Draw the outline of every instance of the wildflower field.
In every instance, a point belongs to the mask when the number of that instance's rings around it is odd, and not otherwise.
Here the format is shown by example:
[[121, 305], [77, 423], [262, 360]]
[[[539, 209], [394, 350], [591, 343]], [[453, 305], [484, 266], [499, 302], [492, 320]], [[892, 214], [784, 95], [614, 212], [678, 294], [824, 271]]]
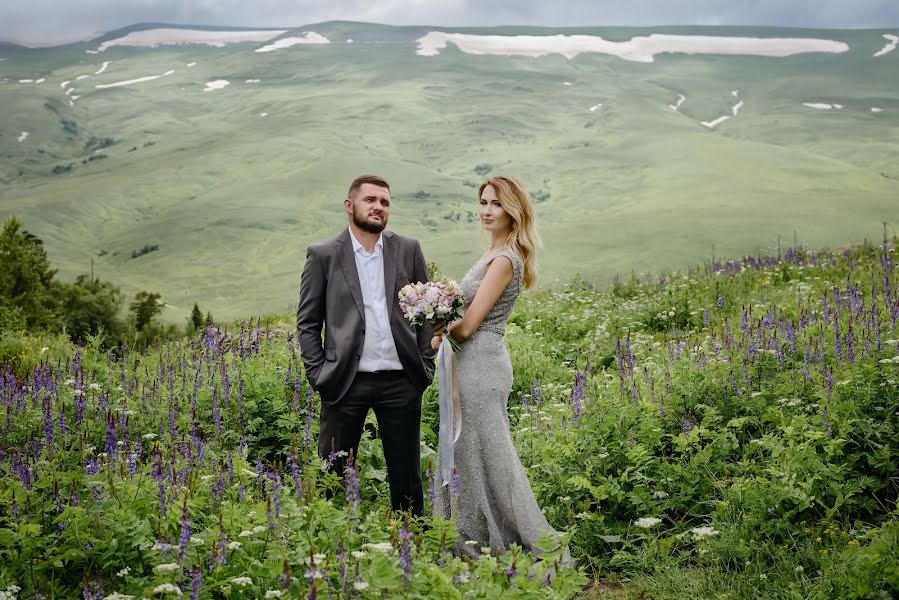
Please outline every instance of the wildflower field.
[[[548, 539], [540, 561], [516, 548], [468, 562], [447, 552], [453, 541], [452, 522], [433, 519], [412, 520], [390, 513], [385, 468], [373, 421], [355, 466], [339, 481], [315, 455], [318, 400], [305, 383], [289, 316], [275, 316], [206, 331], [199, 337], [143, 352], [100, 352], [96, 343], [75, 349], [62, 337], [3, 336], [0, 357], [7, 366], [0, 378], [0, 598], [346, 598], [353, 597], [464, 598], [575, 597], [656, 598], [891, 598], [899, 594], [899, 524], [897, 520], [899, 429], [899, 281], [894, 260], [894, 241], [833, 251], [789, 250], [783, 255], [707, 264], [683, 273], [625, 278], [602, 291], [577, 278], [562, 290], [527, 293], [518, 302], [507, 332], [516, 379], [509, 409], [513, 435], [541, 506], [578, 561], [575, 569], [557, 564], [563, 550]], [[425, 396], [422, 471], [429, 479], [436, 445], [436, 392], [433, 385]]]

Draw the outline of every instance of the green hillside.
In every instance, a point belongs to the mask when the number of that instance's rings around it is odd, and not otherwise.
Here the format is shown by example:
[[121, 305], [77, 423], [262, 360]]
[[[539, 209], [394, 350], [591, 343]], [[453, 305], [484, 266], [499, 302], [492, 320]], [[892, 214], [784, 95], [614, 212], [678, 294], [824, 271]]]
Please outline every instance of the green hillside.
[[[331, 22], [289, 30], [282, 38], [314, 31], [332, 42], [256, 53], [262, 42], [209, 46], [114, 47], [92, 55], [100, 43], [156, 25], [134, 26], [91, 42], [40, 50], [4, 46], [0, 57], [0, 219], [16, 213], [45, 243], [62, 276], [70, 278], [91, 268], [130, 294], [144, 288], [162, 293], [170, 320], [182, 321], [195, 301], [223, 319], [287, 309], [295, 300], [306, 245], [334, 234], [345, 224], [340, 204], [349, 181], [360, 172], [378, 172], [393, 184], [392, 229], [421, 238], [428, 259], [457, 277], [477, 258], [486, 240], [478, 232], [473, 194], [484, 173], [518, 176], [539, 200], [538, 215], [546, 246], [540, 260], [543, 285], [559, 285], [578, 272], [600, 282], [620, 273], [667, 269], [717, 255], [742, 255], [777, 246], [777, 236], [814, 245], [843, 243], [878, 235], [885, 220], [894, 227], [899, 186], [899, 80], [896, 76], [899, 51], [874, 58], [888, 31], [831, 31], [758, 28], [522, 28], [440, 29], [486, 35], [597, 35], [617, 42], [648, 34], [822, 38], [850, 44], [843, 54], [807, 54], [785, 57], [661, 54], [650, 64], [599, 54], [534, 58], [465, 54], [451, 43], [436, 56], [417, 56], [415, 40], [434, 28]], [[735, 89], [744, 103], [738, 115], [712, 129], [699, 125], [733, 110]], [[174, 73], [137, 84], [99, 89], [95, 86], [162, 74]], [[132, 250], [158, 243], [159, 250], [132, 260]], [[802, 102], [842, 104], [841, 110], [815, 110]], [[225, 88], [203, 92], [208, 81], [229, 80]], [[676, 112], [670, 108], [682, 93], [687, 98]]]

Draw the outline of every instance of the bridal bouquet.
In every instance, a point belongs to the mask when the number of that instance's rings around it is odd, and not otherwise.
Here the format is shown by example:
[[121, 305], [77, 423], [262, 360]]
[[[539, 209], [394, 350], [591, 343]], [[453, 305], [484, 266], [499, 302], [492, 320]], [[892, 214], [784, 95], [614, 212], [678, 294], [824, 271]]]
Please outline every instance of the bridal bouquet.
[[405, 318], [416, 325], [447, 323], [451, 322], [463, 316], [464, 297], [457, 283], [453, 279], [444, 278], [434, 282], [408, 284], [399, 291], [399, 304]]
[[[455, 465], [453, 444], [458, 440], [461, 433], [461, 401], [453, 353], [459, 349], [456, 341], [450, 335], [444, 335], [436, 359], [439, 393], [439, 429], [438, 458], [439, 470], [445, 486], [450, 484]], [[458, 284], [450, 279], [444, 278], [434, 282], [408, 284], [399, 291], [399, 304], [405, 318], [416, 325], [449, 323], [463, 316], [464, 297]]]

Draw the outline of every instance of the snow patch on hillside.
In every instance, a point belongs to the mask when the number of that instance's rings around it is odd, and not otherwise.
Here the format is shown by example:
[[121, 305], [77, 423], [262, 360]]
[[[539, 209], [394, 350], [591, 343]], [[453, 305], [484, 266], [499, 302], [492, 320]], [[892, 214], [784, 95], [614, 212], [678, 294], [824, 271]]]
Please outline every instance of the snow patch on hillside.
[[717, 118], [712, 121], [703, 121], [700, 123], [710, 129], [715, 127], [719, 124], [731, 118], [730, 116], [724, 115]]
[[202, 91], [212, 91], [222, 89], [230, 84], [230, 82], [226, 80], [215, 80], [206, 83], [206, 88]]
[[271, 44], [261, 47], [254, 51], [260, 53], [270, 52], [300, 44], [329, 44], [330, 40], [323, 36], [315, 32], [307, 31], [300, 37], [290, 37], [277, 40]]
[[110, 61], [104, 61], [101, 66], [99, 70], [98, 70], [93, 74], [98, 75], [99, 75], [105, 72], [108, 67], [110, 63]]
[[817, 102], [804, 102], [802, 105], [811, 108], [821, 110], [829, 110], [842, 108], [842, 105], [836, 104], [825, 103]]
[[881, 49], [872, 56], [874, 57], [878, 57], [886, 54], [896, 49], [897, 45], [899, 45], [899, 36], [888, 34], [884, 34], [882, 37], [888, 40], [888, 43]]
[[103, 89], [123, 86], [155, 80], [170, 75], [176, 71], [171, 70], [161, 75], [154, 75], [107, 84], [99, 84], [95, 86], [98, 89]]
[[184, 44], [199, 44], [217, 47], [222, 47], [230, 43], [265, 42], [284, 34], [288, 30], [262, 31], [211, 31], [187, 29], [158, 28], [132, 32], [123, 37], [104, 42], [96, 50], [102, 52], [111, 47], [118, 46], [145, 47], [156, 47], [161, 45]]
[[679, 94], [678, 93], [679, 98], [676, 104], [671, 104], [667, 105], [673, 110], [677, 111], [681, 105], [686, 99], [685, 95]]
[[609, 41], [597, 36], [580, 35], [526, 36], [477, 35], [432, 31], [417, 40], [418, 44], [417, 54], [424, 56], [436, 56], [450, 41], [462, 51], [471, 54], [514, 55], [536, 57], [557, 53], [570, 59], [582, 53], [593, 52], [613, 55], [625, 60], [649, 63], [653, 62], [657, 54], [668, 53], [751, 55], [782, 57], [807, 52], [843, 53], [849, 50], [848, 44], [831, 40], [808, 38], [758, 38], [715, 36], [694, 36], [655, 34], [635, 37], [628, 41], [618, 42]]
[[24, 131], [20, 133], [20, 134], [17, 138], [18, 142], [24, 142], [28, 137], [30, 132]]
[[877, 107], [871, 107], [870, 111], [873, 113], [879, 113], [883, 112], [884, 109]]

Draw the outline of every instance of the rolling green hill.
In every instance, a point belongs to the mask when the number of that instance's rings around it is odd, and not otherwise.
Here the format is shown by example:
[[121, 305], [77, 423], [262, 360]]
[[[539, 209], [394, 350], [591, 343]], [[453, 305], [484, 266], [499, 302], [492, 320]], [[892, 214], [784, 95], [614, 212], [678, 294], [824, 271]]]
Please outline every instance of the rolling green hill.
[[[546, 247], [541, 257], [542, 284], [551, 285], [579, 273], [602, 282], [618, 272], [662, 270], [717, 255], [753, 253], [776, 244], [777, 236], [819, 246], [880, 235], [883, 220], [895, 225], [899, 187], [899, 51], [874, 57], [891, 31], [833, 31], [719, 27], [543, 29], [522, 27], [455, 29], [331, 22], [287, 30], [282, 39], [314, 32], [331, 41], [256, 53], [267, 41], [210, 46], [111, 47], [94, 55], [100, 43], [165, 25], [138, 25], [89, 42], [44, 49], [0, 45], [0, 219], [15, 213], [44, 241], [62, 276], [71, 277], [90, 269], [131, 293], [144, 288], [163, 293], [171, 320], [183, 320], [195, 301], [223, 319], [286, 309], [294, 302], [306, 245], [337, 233], [346, 222], [340, 205], [349, 181], [362, 171], [383, 174], [393, 185], [392, 229], [421, 238], [426, 254], [447, 274], [458, 276], [478, 257], [485, 240], [478, 231], [474, 194], [485, 173], [518, 176], [534, 194]], [[484, 35], [589, 35], [619, 42], [650, 34], [816, 38], [848, 43], [848, 52], [800, 54], [785, 58], [696, 54], [660, 54], [649, 64], [598, 53], [530, 57], [467, 54], [451, 43], [434, 56], [416, 55], [417, 39], [434, 30]], [[152, 76], [159, 78], [115, 87], [95, 87]], [[160, 249], [132, 259], [132, 252], [149, 244]], [[819, 110], [802, 103], [840, 104], [841, 109]], [[712, 128], [701, 125], [723, 115], [732, 117]], [[207, 83], [228, 80], [226, 87], [204, 91]]]

